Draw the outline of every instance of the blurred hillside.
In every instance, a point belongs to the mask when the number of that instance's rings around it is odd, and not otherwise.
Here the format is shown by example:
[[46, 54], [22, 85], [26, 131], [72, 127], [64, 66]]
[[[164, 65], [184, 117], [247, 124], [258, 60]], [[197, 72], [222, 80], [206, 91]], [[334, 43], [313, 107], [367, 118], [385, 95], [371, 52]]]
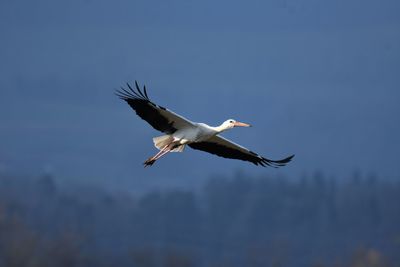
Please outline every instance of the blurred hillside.
[[3, 174], [0, 178], [0, 266], [14, 267], [37, 266], [149, 266], [352, 266], [400, 266], [400, 183], [386, 180], [374, 176], [364, 177], [356, 174], [349, 180], [326, 178], [321, 174], [301, 178], [294, 182], [281, 178], [262, 177], [254, 178], [239, 174], [230, 179], [218, 177], [209, 180], [206, 186], [199, 192], [171, 190], [149, 192], [141, 196], [124, 193], [109, 192], [99, 188], [78, 186], [62, 187], [56, 183], [57, 179], [48, 175], [33, 178], [8, 175]]

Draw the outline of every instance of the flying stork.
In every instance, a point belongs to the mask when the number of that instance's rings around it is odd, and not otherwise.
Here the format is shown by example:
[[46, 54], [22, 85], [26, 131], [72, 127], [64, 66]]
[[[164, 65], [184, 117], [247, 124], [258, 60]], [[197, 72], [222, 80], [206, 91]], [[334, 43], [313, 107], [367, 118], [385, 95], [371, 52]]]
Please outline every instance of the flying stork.
[[149, 99], [145, 85], [142, 91], [135, 80], [136, 91], [127, 83], [127, 88], [121, 87], [121, 90], [117, 90], [116, 95], [129, 104], [131, 108], [135, 110], [137, 115], [147, 122], [155, 129], [166, 134], [153, 138], [154, 146], [159, 149], [158, 153], [144, 162], [144, 167], [151, 166], [160, 158], [170, 152], [183, 152], [186, 145], [194, 149], [200, 150], [214, 154], [221, 157], [248, 161], [256, 165], [276, 167], [285, 166], [295, 155], [279, 160], [271, 160], [261, 156], [221, 136], [220, 133], [235, 127], [250, 127], [250, 125], [231, 119], [226, 120], [219, 126], [213, 127], [203, 123], [195, 123], [163, 107], [156, 104]]

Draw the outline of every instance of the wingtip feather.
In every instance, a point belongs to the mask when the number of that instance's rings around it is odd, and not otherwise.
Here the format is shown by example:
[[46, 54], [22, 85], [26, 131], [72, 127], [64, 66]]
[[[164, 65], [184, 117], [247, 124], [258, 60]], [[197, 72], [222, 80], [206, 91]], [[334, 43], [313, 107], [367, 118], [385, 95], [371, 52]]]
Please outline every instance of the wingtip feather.
[[143, 87], [144, 91], [144, 93], [147, 99], [149, 100], [149, 98], [147, 92], [145, 84]]
[[266, 158], [262, 158], [261, 162], [267, 165], [268, 166], [276, 168], [285, 166], [286, 164], [290, 162], [295, 155], [294, 154], [292, 155], [280, 160], [271, 160]]
[[140, 95], [142, 98], [146, 99], [145, 95], [143, 94], [137, 81], [135, 79], [135, 86], [137, 91]]

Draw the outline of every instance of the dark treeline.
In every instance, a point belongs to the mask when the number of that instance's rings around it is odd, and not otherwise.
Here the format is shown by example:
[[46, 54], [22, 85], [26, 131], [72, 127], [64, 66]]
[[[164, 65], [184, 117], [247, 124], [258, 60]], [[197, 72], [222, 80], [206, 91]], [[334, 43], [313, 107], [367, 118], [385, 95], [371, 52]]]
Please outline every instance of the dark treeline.
[[342, 182], [316, 174], [310, 177], [303, 177], [295, 182], [280, 178], [246, 178], [243, 174], [231, 179], [212, 178], [200, 192], [173, 190], [147, 193], [139, 197], [126, 193], [112, 193], [93, 187], [59, 187], [52, 176], [47, 176], [31, 179], [5, 175], [0, 176], [0, 266], [14, 267], [79, 266], [138, 266], [142, 267], [163, 266], [348, 266], [400, 266], [400, 183], [357, 175]]

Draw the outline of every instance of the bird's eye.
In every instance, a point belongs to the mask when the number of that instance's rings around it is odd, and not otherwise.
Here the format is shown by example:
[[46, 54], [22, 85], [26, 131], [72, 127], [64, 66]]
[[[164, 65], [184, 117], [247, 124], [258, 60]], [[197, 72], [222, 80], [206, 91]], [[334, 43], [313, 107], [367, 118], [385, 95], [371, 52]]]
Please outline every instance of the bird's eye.
[[228, 121], [231, 123], [233, 123], [233, 120]]

